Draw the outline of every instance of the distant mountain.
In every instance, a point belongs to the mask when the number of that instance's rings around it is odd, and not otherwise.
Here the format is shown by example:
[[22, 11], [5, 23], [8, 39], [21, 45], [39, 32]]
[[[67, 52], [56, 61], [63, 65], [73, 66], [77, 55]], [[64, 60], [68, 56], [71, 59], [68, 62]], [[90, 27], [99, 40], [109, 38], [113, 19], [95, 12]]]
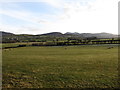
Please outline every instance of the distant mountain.
[[10, 36], [15, 35], [15, 34], [8, 32], [0, 31], [0, 36], [2, 33], [2, 36]]
[[120, 36], [120, 35], [117, 35], [112, 34], [108, 33], [84, 33], [72, 32], [74, 33], [70, 32], [65, 32], [67, 33], [63, 34], [60, 32], [53, 32], [42, 34], [33, 35], [25, 34], [15, 34], [8, 32], [0, 31], [1, 34], [2, 32], [2, 36], [15, 36], [13, 35], [19, 36], [17, 35], [22, 36], [33, 36], [31, 37], [38, 36], [48, 36], [61, 37], [76, 37], [80, 38], [78, 37], [82, 38], [80, 37], [84, 38], [91, 37], [104, 38], [117, 38], [119, 36]]
[[107, 33], [93, 33], [95, 34], [87, 33], [82, 33], [84, 34], [80, 34], [84, 37], [91, 37], [104, 38], [115, 38], [119, 36], [113, 34]]
[[86, 38], [87, 37], [91, 37], [104, 38], [115, 38], [119, 36], [117, 35], [116, 35], [108, 33], [79, 33], [75, 32], [75, 33], [68, 32], [64, 34], [67, 35], [74, 35]]
[[89, 33], [82, 33], [81, 35], [84, 37], [91, 37], [104, 38], [115, 38], [119, 36], [113, 34], [107, 33], [93, 33], [95, 34]]
[[51, 33], [39, 34], [40, 35], [44, 35], [55, 36], [59, 36], [64, 35], [62, 33], [58, 32], [49, 32]]
[[25, 41], [29, 42], [27, 41], [32, 42], [39, 42], [52, 41], [56, 39], [57, 41], [57, 39], [64, 40], [62, 41], [69, 39], [67, 38], [74, 39], [86, 39], [88, 38], [91, 39], [89, 38], [94, 39], [103, 39], [101, 38], [105, 39], [112, 38], [116, 38], [119, 36], [117, 35], [106, 33], [81, 33], [73, 32], [75, 33], [68, 32], [64, 34], [63, 34], [60, 32], [53, 32], [42, 34], [33, 35], [27, 34], [12, 34], [14, 33], [0, 31], [0, 35], [2, 36], [2, 41], [3, 43], [7, 43], [10, 42], [8, 43], [15, 42], [27, 42]]
[[72, 33], [70, 32], [66, 32], [65, 35], [80, 35], [80, 33], [76, 32]]
[[96, 33], [98, 34], [93, 34], [100, 38], [115, 38], [119, 36], [117, 35], [116, 35], [108, 33]]

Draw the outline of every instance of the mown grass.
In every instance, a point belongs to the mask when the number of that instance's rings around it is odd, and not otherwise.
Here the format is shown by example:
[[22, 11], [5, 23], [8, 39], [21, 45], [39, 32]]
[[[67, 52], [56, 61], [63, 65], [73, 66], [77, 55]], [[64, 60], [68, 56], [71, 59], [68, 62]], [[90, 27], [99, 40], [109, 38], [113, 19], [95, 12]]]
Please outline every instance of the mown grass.
[[18, 48], [7, 50], [3, 50], [3, 88], [116, 88], [119, 86], [117, 82], [118, 82], [118, 48], [119, 47], [115, 46], [111, 49], [107, 49], [108, 46], [93, 46], [87, 45], [85, 46], [75, 46], [47, 47], [26, 47]]

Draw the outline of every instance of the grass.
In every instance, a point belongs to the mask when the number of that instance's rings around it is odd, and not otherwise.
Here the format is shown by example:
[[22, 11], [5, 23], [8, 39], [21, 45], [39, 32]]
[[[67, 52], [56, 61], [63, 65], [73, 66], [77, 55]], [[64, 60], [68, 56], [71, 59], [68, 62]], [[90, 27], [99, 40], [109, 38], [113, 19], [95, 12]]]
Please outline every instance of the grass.
[[49, 47], [28, 47], [18, 48], [7, 50], [3, 50], [3, 88], [117, 88], [118, 86], [118, 82], [117, 84], [118, 78], [118, 48], [119, 47], [115, 46], [111, 49], [107, 49], [108, 46], [104, 45], [105, 46], [93, 46], [88, 45], [84, 46], [79, 46]]
[[29, 46], [33, 44], [34, 43], [41, 43], [39, 42], [18, 42], [16, 43], [5, 43], [1, 44], [0, 42], [0, 47], [4, 48], [7, 47], [15, 47], [19, 45], [25, 45]]
[[25, 43], [6, 43], [4, 44], [0, 44], [0, 46], [4, 48], [5, 47], [13, 47], [23, 44], [27, 44]]

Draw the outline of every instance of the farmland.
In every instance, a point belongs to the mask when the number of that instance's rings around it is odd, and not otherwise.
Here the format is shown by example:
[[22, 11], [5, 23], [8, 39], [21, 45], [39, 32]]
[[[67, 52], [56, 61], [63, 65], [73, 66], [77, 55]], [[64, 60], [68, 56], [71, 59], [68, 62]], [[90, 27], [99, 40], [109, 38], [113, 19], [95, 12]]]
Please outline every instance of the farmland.
[[[3, 88], [117, 88], [118, 86], [118, 45], [111, 45], [105, 44], [107, 45], [90, 45], [70, 46], [37, 46], [33, 47], [31, 46], [27, 47], [13, 48], [9, 49], [5, 49], [2, 51], [3, 55], [3, 61], [2, 59], [3, 65], [3, 81], [2, 79], [3, 84]], [[114, 48], [109, 49], [107, 48], [111, 46]]]

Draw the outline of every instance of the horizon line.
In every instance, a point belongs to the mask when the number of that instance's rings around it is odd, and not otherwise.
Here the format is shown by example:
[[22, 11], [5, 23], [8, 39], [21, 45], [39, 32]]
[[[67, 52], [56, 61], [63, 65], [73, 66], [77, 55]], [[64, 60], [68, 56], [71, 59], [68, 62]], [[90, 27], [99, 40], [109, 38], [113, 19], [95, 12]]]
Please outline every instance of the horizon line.
[[[53, 32], [42, 33], [38, 34], [40, 33], [36, 34], [24, 33], [16, 33], [5, 31], [0, 31], [1, 32], [10, 33], [18, 35], [24, 34], [31, 35], [39, 35], [51, 33], [54, 33], [57, 31]], [[97, 34], [104, 33], [116, 35], [120, 35], [118, 32], [117, 34], [105, 32], [94, 33], [86, 32], [92, 34]], [[76, 32], [67, 32], [63, 33], [61, 32], [56, 32], [58, 33], [64, 34], [67, 33], [77, 33], [82, 34], [84, 33]]]

